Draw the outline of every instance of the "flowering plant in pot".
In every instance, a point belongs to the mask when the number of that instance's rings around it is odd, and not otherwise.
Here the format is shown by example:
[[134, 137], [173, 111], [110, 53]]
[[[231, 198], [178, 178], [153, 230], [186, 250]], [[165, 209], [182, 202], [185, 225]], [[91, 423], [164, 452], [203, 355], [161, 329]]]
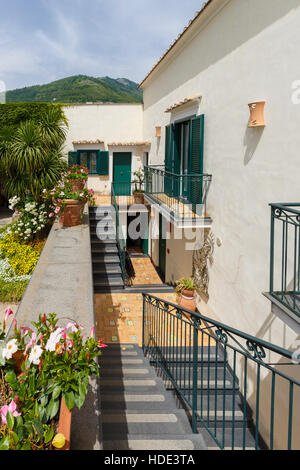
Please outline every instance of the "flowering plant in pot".
[[134, 200], [136, 204], [143, 204], [144, 202], [144, 195], [145, 191], [142, 188], [145, 178], [144, 170], [140, 169], [136, 171], [135, 170], [134, 175], [136, 178], [134, 181], [135, 185], [135, 189], [133, 191]]
[[199, 292], [200, 290], [192, 278], [186, 278], [184, 277], [177, 281], [176, 280], [177, 287], [175, 289], [179, 296], [178, 303], [181, 307], [185, 308], [194, 312], [196, 311], [196, 303], [195, 292]]
[[38, 321], [32, 324], [34, 329], [27, 327], [17, 328], [17, 324], [14, 319], [14, 335], [1, 347], [0, 366], [0, 450], [33, 450], [57, 448], [67, 450], [70, 445], [71, 412], [75, 405], [80, 409], [84, 403], [88, 390], [89, 376], [100, 375], [96, 359], [101, 353], [101, 349], [106, 347], [101, 341], [97, 342], [94, 337], [94, 327], [89, 338], [84, 339], [82, 333], [82, 326], [71, 320], [63, 327], [57, 327], [58, 320], [55, 314], [40, 315]]
[[94, 192], [92, 189], [88, 190], [87, 187], [80, 191], [74, 191], [69, 183], [65, 183], [65, 184], [55, 188], [51, 191], [44, 194], [45, 198], [51, 198], [55, 207], [54, 212], [48, 216], [53, 217], [58, 214], [60, 222], [64, 227], [71, 227], [81, 225], [85, 203], [89, 203], [91, 205], [95, 205], [94, 198]]
[[71, 184], [73, 191], [80, 191], [84, 188], [87, 181], [89, 172], [88, 168], [82, 165], [81, 166], [77, 165], [72, 165], [69, 169], [65, 176], [65, 178], [66, 182]]

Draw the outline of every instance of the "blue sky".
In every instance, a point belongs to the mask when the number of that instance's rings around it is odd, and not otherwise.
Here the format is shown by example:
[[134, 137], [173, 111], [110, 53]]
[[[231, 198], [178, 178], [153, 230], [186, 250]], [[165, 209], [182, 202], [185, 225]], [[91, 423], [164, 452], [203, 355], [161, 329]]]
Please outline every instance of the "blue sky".
[[10, 89], [44, 83], [75, 74], [85, 74], [98, 77], [107, 75], [114, 78], [125, 77], [138, 82], [141, 81], [161, 55], [203, 4], [203, 0], [0, 0], [0, 79], [6, 83], [6, 88]]

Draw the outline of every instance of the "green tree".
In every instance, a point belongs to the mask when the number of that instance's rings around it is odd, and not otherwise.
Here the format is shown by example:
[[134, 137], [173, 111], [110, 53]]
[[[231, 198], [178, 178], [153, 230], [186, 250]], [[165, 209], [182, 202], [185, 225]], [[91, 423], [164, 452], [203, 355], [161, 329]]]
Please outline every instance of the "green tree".
[[52, 189], [59, 180], [63, 171], [66, 169], [66, 163], [62, 151], [62, 147], [65, 140], [68, 124], [62, 109], [58, 107], [54, 107], [46, 110], [38, 121], [34, 120], [27, 120], [16, 126], [3, 126], [0, 130], [0, 170], [2, 186], [8, 197], [17, 196], [22, 197], [29, 193], [38, 199], [43, 189]]

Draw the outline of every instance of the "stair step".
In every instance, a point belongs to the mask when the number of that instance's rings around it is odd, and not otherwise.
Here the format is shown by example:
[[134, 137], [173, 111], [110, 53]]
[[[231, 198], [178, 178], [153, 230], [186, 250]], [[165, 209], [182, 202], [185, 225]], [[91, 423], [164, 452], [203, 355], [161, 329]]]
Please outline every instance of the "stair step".
[[111, 440], [105, 438], [103, 445], [104, 450], [123, 451], [127, 450], [136, 451], [142, 450], [149, 451], [183, 451], [206, 450], [206, 445], [201, 435], [189, 434], [167, 436], [163, 434], [152, 436], [147, 435], [129, 436], [125, 439], [121, 440], [116, 436], [111, 436]]
[[[237, 450], [243, 450], [244, 446], [246, 449], [255, 449], [255, 439], [253, 435], [249, 429], [245, 429], [245, 446], [244, 445], [244, 434], [243, 429], [239, 428], [236, 429], [234, 435], [234, 441], [233, 440], [232, 431], [232, 427], [223, 428], [221, 427], [215, 429], [211, 426], [210, 430], [214, 436], [216, 436], [218, 441], [221, 446], [223, 446], [223, 433], [224, 435], [224, 448], [228, 450], [232, 450], [232, 444], [234, 443], [234, 447]], [[219, 450], [218, 446], [210, 434], [202, 428], [199, 427], [198, 430], [202, 435], [207, 446], [211, 450]], [[261, 440], [259, 443], [259, 449], [263, 449], [265, 448], [264, 444]]]
[[141, 379], [140, 378], [132, 379], [128, 378], [124, 379], [119, 377], [116, 378], [112, 377], [105, 377], [101, 379], [100, 384], [101, 393], [113, 390], [116, 391], [137, 392], [155, 393], [156, 392], [165, 392], [165, 389], [163, 383], [154, 377]]
[[118, 248], [115, 246], [96, 246], [92, 244], [92, 250], [91, 248], [92, 255], [95, 254], [118, 254]]
[[114, 277], [104, 277], [101, 279], [94, 279], [94, 287], [104, 287], [108, 286], [113, 287], [120, 287], [124, 286], [124, 282], [122, 277], [120, 276], [116, 276]]
[[113, 367], [108, 367], [107, 369], [102, 367], [101, 369], [102, 375], [103, 376], [115, 376], [115, 375], [124, 377], [129, 376], [131, 379], [132, 375], [141, 376], [153, 376], [153, 374], [150, 368], [140, 367], [142, 368], [130, 367], [119, 368]]
[[93, 262], [100, 262], [106, 264], [110, 264], [110, 263], [114, 264], [115, 263], [120, 264], [120, 260], [119, 256], [115, 255], [111, 255], [100, 253], [99, 254], [95, 253], [93, 256]]
[[[233, 389], [233, 385], [232, 381], [228, 380], [225, 381], [221, 380], [217, 380], [217, 382], [214, 380], [209, 380], [211, 381], [205, 380], [198, 380], [198, 390], [207, 390], [211, 392], [212, 392], [216, 390], [231, 390]], [[186, 380], [178, 380], [177, 382], [178, 386], [180, 386], [182, 390], [191, 390], [193, 386], [192, 383], [192, 379], [190, 382], [187, 378]], [[171, 382], [172, 381], [167, 380], [163, 383], [165, 383], [167, 389], [173, 389], [174, 387]]]
[[91, 246], [99, 246], [104, 247], [108, 246], [117, 247], [117, 243], [116, 240], [107, 239], [103, 240], [101, 240], [96, 236], [98, 235], [92, 235], [91, 238]]
[[109, 434], [115, 436], [117, 433], [119, 436], [136, 435], [155, 435], [159, 433], [169, 436], [176, 434], [191, 434], [191, 428], [184, 410], [176, 410], [172, 412], [165, 412], [146, 410], [144, 412], [138, 411], [127, 411], [119, 412], [113, 411], [111, 412], [107, 411], [103, 412], [101, 418], [103, 429], [103, 435], [105, 436]]
[[105, 275], [103, 276], [121, 275], [122, 273], [121, 267], [115, 264], [111, 265], [103, 264], [99, 263], [99, 265], [95, 264], [93, 264], [93, 274], [96, 275]]
[[116, 393], [111, 392], [107, 394], [104, 389], [101, 395], [101, 402], [102, 410], [134, 410], [138, 411], [149, 410], [160, 410], [158, 411], [167, 410], [172, 410], [176, 409], [176, 404], [172, 395], [172, 393], [165, 392], [157, 393], [143, 393], [133, 392], [129, 393], [115, 392]]
[[[193, 359], [193, 351], [192, 347], [178, 347], [160, 347], [160, 353], [163, 358], [170, 363], [173, 362], [181, 363], [188, 362]], [[218, 354], [215, 346], [206, 346], [202, 348], [199, 345], [198, 354], [198, 362], [210, 362], [210, 364], [215, 362], [219, 362], [224, 363], [224, 355], [222, 350], [218, 347]], [[149, 347], [148, 354], [151, 361], [151, 354], [150, 356], [151, 349]], [[157, 356], [159, 351], [154, 351], [154, 354]]]

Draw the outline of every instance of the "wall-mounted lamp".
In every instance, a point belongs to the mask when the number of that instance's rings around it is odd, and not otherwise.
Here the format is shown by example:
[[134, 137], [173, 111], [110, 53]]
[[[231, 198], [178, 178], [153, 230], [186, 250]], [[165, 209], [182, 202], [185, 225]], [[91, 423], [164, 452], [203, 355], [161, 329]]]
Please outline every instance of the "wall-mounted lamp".
[[257, 127], [266, 126], [265, 120], [264, 119], [264, 115], [265, 101], [261, 101], [259, 102], [255, 102], [251, 103], [248, 105], [250, 110], [250, 121], [248, 127]]
[[161, 127], [159, 126], [160, 127], [156, 127], [156, 137], [160, 138], [161, 136]]

